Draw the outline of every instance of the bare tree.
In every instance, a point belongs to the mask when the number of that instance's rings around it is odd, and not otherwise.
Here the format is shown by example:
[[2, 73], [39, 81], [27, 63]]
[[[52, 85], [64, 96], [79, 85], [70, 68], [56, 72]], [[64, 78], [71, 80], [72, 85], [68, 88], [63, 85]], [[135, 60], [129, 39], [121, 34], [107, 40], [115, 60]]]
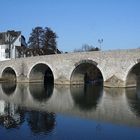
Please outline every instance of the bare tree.
[[92, 46], [92, 45], [85, 44], [81, 46], [83, 47], [79, 49], [75, 49], [74, 52], [83, 52], [93, 51], [97, 51], [101, 50], [97, 47]]

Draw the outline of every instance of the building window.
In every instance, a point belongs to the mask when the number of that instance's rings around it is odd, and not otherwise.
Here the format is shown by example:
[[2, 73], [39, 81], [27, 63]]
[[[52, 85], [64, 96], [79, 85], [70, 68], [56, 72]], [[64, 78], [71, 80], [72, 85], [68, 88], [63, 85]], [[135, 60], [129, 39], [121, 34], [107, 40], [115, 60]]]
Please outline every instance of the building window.
[[9, 53], [9, 49], [7, 49], [9, 48], [5, 49], [5, 53]]

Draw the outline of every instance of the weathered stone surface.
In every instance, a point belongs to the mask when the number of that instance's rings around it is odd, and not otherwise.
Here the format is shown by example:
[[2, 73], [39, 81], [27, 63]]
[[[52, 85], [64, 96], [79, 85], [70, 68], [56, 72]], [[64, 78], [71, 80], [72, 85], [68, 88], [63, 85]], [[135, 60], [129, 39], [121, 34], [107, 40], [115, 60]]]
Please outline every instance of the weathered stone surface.
[[130, 71], [133, 67], [135, 65], [139, 63], [140, 57], [140, 49], [133, 49], [129, 50], [115, 50], [111, 51], [91, 52], [73, 53], [63, 54], [53, 55], [39, 56], [26, 58], [14, 59], [6, 61], [1, 61], [0, 64], [0, 76], [2, 79], [2, 74], [4, 70], [8, 67], [12, 68], [15, 72], [17, 78], [17, 82], [29, 82], [30, 76], [30, 75], [32, 68], [38, 64], [44, 64], [48, 66], [51, 70], [53, 74], [54, 78], [54, 83], [57, 84], [70, 84], [71, 76], [76, 67], [82, 63], [90, 63], [96, 66], [100, 71], [103, 77], [104, 83], [104, 85], [107, 85], [111, 87], [114, 86], [118, 87], [127, 86], [125, 85], [127, 78], [127, 76]]
[[124, 82], [120, 79], [119, 79], [114, 75], [112, 76], [107, 80], [104, 82], [104, 86], [109, 87], [125, 87], [125, 86]]

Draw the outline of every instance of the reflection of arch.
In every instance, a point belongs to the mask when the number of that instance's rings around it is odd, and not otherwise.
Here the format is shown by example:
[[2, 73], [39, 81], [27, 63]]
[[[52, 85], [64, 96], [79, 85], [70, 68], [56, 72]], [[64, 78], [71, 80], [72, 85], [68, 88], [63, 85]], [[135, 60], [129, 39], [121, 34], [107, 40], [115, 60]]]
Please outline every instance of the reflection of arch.
[[13, 94], [16, 88], [16, 84], [17, 83], [13, 82], [8, 83], [10, 82], [6, 83], [2, 83], [2, 89], [5, 94], [9, 95]]
[[135, 113], [136, 116], [140, 117], [140, 87], [136, 88], [126, 88], [126, 95], [129, 106], [132, 112]]
[[79, 108], [87, 110], [92, 109], [97, 107], [97, 103], [98, 104], [103, 92], [103, 86], [95, 85], [87, 84], [86, 86], [82, 85], [81, 86], [77, 86], [71, 85], [71, 89], [70, 87], [72, 97], [73, 97], [74, 102], [75, 100], [75, 106], [76, 104]]
[[136, 64], [130, 68], [130, 69], [126, 77], [126, 87], [130, 87], [140, 85], [140, 63], [138, 63]]
[[40, 102], [45, 101], [49, 99], [53, 93], [53, 91], [54, 85], [52, 84], [50, 85], [46, 84], [46, 85], [39, 83], [31, 83], [29, 86], [30, 93], [34, 99]]
[[35, 111], [31, 111], [27, 114], [29, 114], [28, 117], [27, 121], [33, 133], [40, 133], [45, 132], [47, 135], [48, 131], [49, 133], [53, 130], [55, 126], [55, 121], [56, 123], [55, 118], [55, 114], [53, 113], [43, 112]]
[[2, 77], [3, 81], [8, 82], [14, 82], [12, 81], [16, 82], [17, 79], [15, 78], [17, 77], [15, 72], [13, 68], [9, 67], [8, 67], [4, 69], [2, 73]]
[[45, 82], [54, 83], [54, 76], [52, 71], [48, 65], [41, 63], [37, 63], [39, 64], [34, 65], [31, 70], [29, 76], [29, 81], [32, 82]]
[[71, 76], [71, 80], [70, 78], [71, 84], [77, 84], [92, 83], [101, 83], [103, 82], [103, 78], [102, 74], [100, 70], [97, 66], [97, 63], [91, 60], [83, 60], [75, 64], [75, 68], [72, 73]]

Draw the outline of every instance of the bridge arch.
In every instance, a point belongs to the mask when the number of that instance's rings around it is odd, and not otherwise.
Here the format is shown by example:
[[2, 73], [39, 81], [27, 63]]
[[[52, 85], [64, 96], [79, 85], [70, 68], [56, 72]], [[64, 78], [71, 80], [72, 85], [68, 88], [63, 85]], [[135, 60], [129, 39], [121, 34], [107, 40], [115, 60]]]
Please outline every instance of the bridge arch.
[[126, 74], [125, 79], [126, 83], [125, 81], [126, 87], [133, 87], [139, 85], [140, 85], [140, 62], [136, 63], [134, 63], [134, 64], [130, 66], [127, 72], [127, 76]]
[[81, 60], [83, 61], [79, 61], [78, 63], [75, 63], [75, 67], [72, 72], [70, 79], [70, 83], [73, 84], [78, 84], [93, 83], [101, 83], [105, 80], [103, 80], [103, 76], [101, 71], [98, 67], [97, 65], [98, 65], [95, 61], [91, 60]]
[[54, 83], [54, 75], [52, 70], [48, 64], [44, 63], [38, 63], [34, 65], [33, 65], [30, 70], [28, 75], [29, 79], [29, 82], [37, 82], [50, 83]]
[[7, 67], [3, 69], [5, 70], [2, 71], [2, 76], [1, 76], [3, 81], [6, 82], [14, 82], [12, 81], [16, 82], [17, 80], [17, 75], [15, 70], [11, 67]]

